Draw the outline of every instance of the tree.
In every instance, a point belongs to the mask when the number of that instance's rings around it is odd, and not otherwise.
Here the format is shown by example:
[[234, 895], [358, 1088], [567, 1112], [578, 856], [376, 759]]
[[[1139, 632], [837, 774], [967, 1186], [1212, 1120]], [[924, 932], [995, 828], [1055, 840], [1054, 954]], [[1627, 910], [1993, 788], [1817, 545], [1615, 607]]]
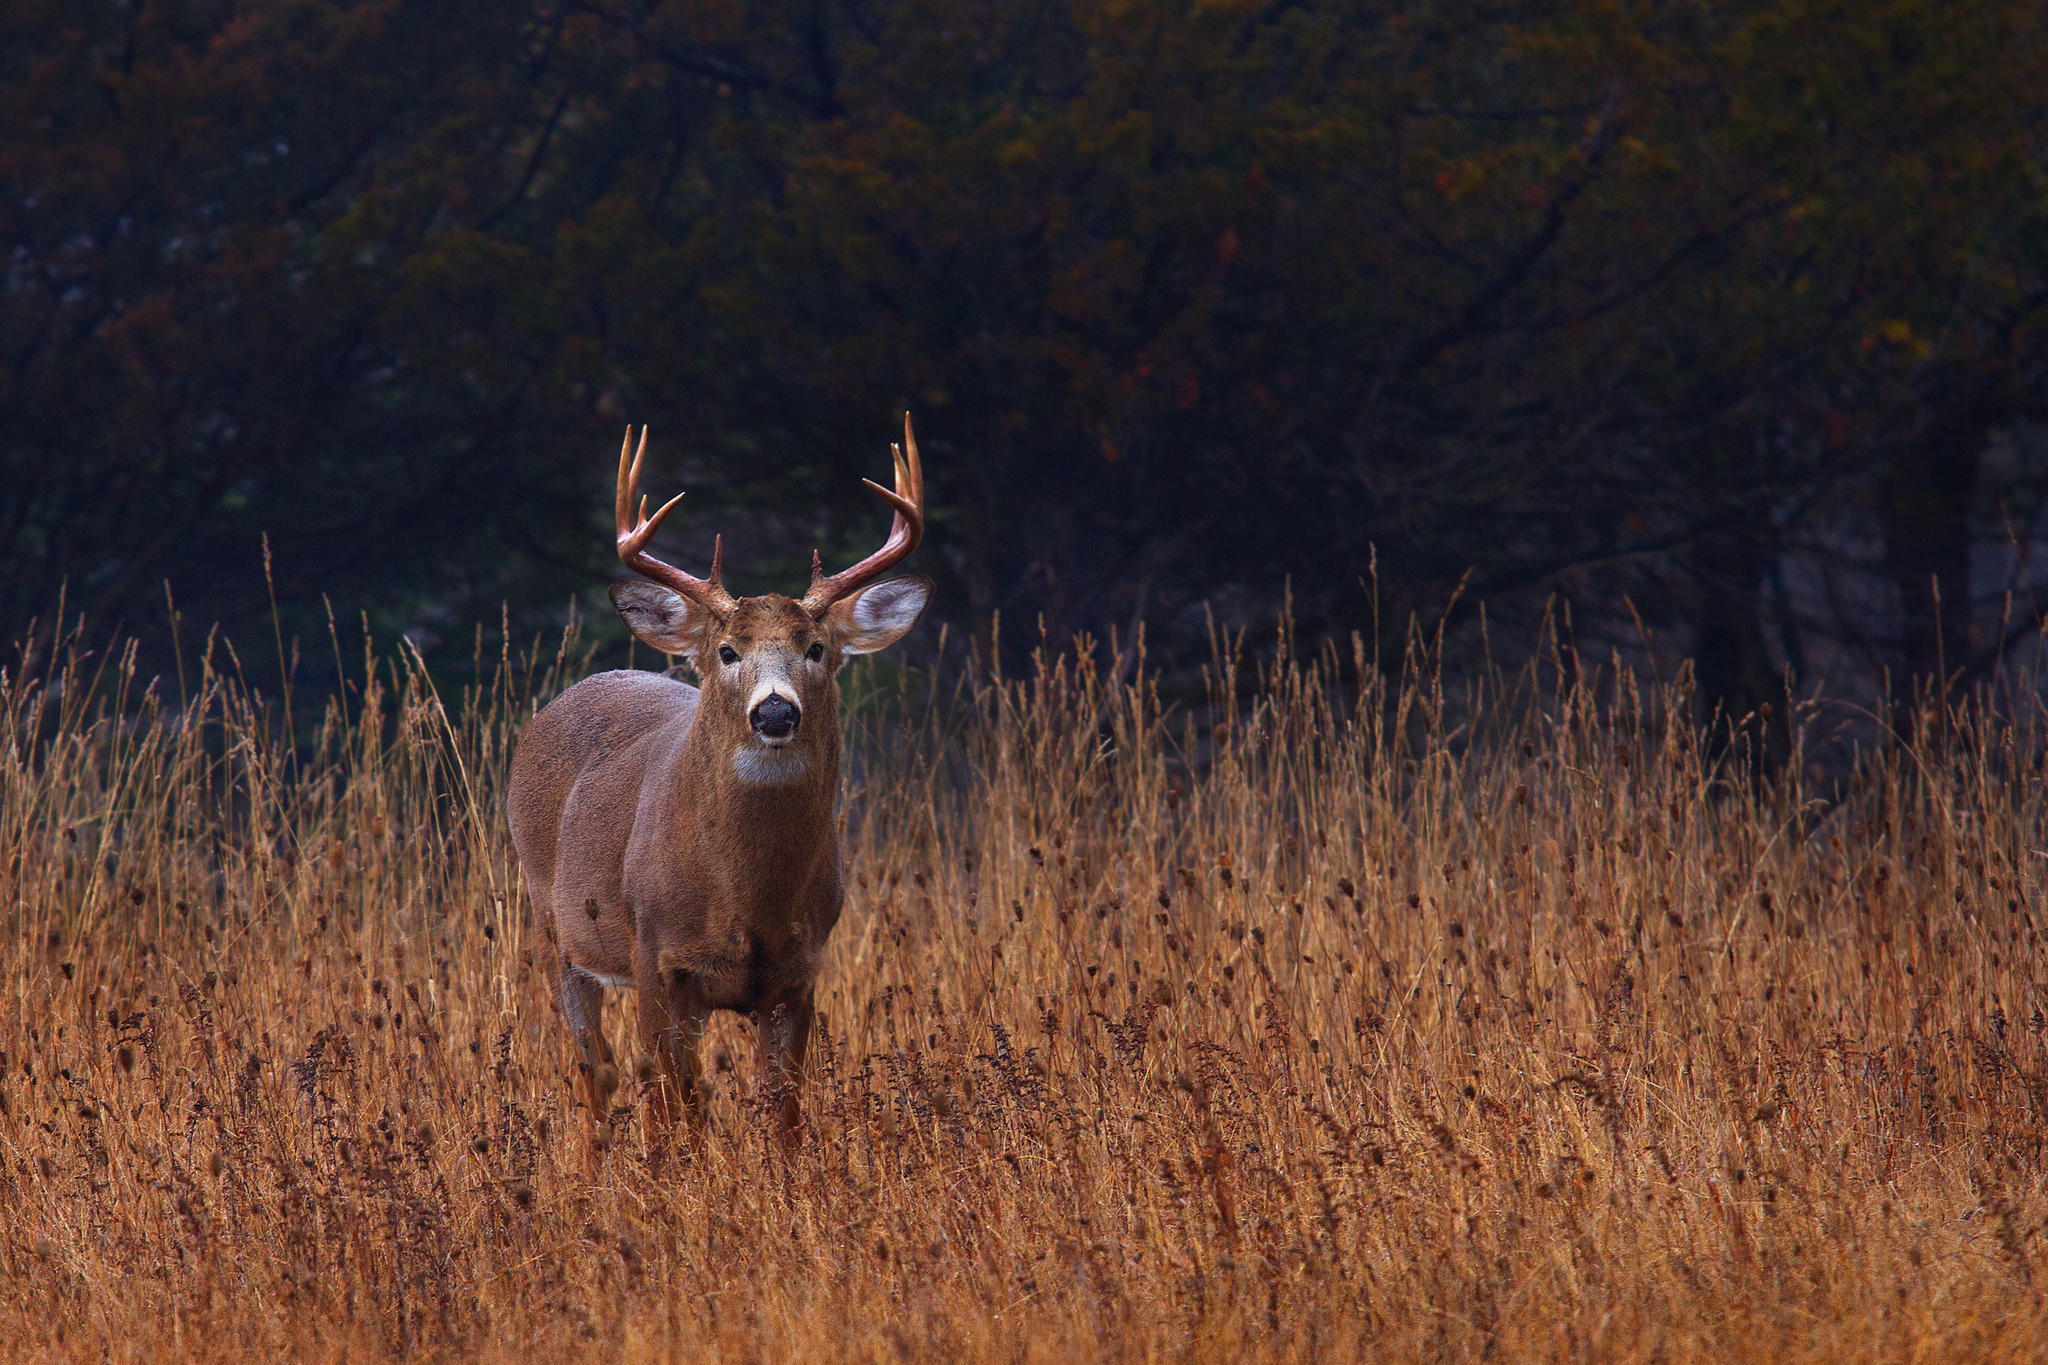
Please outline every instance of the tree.
[[[1475, 7], [1209, 3], [553, 3], [521, 8], [370, 3], [233, 10], [202, 5], [12, 10], [0, 166], [10, 258], [0, 439], [12, 557], [0, 569], [0, 616], [18, 624], [68, 583], [104, 617], [168, 573], [200, 618], [266, 611], [255, 542], [270, 532], [292, 611], [326, 587], [414, 627], [463, 622], [504, 593], [536, 617], [606, 573], [604, 444], [628, 418], [655, 427], [656, 481], [695, 490], [669, 553], [700, 560], [723, 525], [743, 584], [793, 587], [814, 541], [830, 552], [866, 537], [873, 511], [853, 493], [904, 406], [916, 411], [931, 461], [943, 610], [969, 622], [1042, 614], [1055, 634], [1152, 618], [1168, 649], [1214, 602], [1244, 621], [1271, 612], [1291, 579], [1303, 635], [1364, 624], [1363, 573], [1377, 551], [1387, 629], [1457, 594], [1509, 630], [1562, 593], [1587, 631], [1626, 634], [1639, 616], [1700, 654], [1709, 706], [1740, 715], [1831, 639], [1923, 673], [1973, 617], [1969, 582], [1935, 600], [1920, 584], [1964, 575], [1988, 490], [1976, 457], [1993, 435], [2038, 412], [2043, 274], [2040, 19], [2031, 5], [1702, 0], [1530, 13]], [[1875, 556], [1903, 615], [1890, 639], [1862, 607], [1821, 608], [1785, 586], [1793, 563], [1849, 574]]]

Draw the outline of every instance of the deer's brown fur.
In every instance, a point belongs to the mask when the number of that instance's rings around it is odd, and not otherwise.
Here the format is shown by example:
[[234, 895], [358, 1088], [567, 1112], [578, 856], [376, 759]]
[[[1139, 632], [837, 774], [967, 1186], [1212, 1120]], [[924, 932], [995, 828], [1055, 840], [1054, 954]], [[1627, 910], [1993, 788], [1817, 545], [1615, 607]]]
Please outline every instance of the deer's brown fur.
[[[910, 528], [873, 557], [832, 580], [814, 572], [814, 593], [802, 601], [776, 595], [734, 600], [712, 579], [698, 581], [643, 554], [653, 523], [627, 517], [628, 468], [621, 463], [620, 556], [673, 588], [635, 581], [614, 585], [614, 600], [640, 638], [693, 661], [704, 685], [635, 670], [601, 673], [572, 686], [528, 723], [513, 762], [508, 815], [535, 912], [553, 928], [560, 956], [558, 1001], [581, 1056], [587, 1100], [603, 1118], [619, 1073], [601, 1028], [602, 987], [630, 984], [638, 989], [639, 1037], [660, 1061], [664, 1079], [653, 1096], [657, 1113], [700, 1110], [697, 1042], [714, 1008], [752, 1013], [760, 1023], [761, 1080], [789, 1133], [799, 1120], [796, 1093], [813, 1012], [814, 982], [843, 898], [836, 808], [841, 763], [837, 676], [845, 658], [890, 644], [912, 625], [931, 588], [924, 579], [869, 580], [913, 548], [922, 524], [914, 442], [908, 465], [899, 457], [899, 495], [912, 508]], [[800, 713], [792, 734], [767, 735], [752, 717], [765, 699], [778, 697]]]

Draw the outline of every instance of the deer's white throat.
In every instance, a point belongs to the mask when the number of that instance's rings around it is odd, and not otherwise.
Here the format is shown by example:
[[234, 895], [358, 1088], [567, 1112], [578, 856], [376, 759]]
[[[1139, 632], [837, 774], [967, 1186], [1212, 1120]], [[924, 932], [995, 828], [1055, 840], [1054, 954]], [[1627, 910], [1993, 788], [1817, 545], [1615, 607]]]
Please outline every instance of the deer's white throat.
[[763, 786], [785, 785], [801, 779], [808, 771], [808, 757], [801, 749], [783, 746], [772, 747], [756, 742], [750, 742], [738, 749], [733, 756], [734, 775], [743, 783]]

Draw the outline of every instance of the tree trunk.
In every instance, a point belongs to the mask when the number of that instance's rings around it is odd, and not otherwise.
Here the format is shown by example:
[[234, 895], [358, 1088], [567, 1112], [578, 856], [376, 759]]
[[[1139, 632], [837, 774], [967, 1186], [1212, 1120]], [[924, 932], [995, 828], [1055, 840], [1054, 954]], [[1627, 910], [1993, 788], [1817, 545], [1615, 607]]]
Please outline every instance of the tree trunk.
[[1693, 548], [1693, 567], [1699, 595], [1694, 656], [1698, 714], [1716, 748], [1725, 744], [1738, 756], [1751, 761], [1759, 778], [1776, 770], [1790, 753], [1787, 687], [1769, 647], [1765, 618], [1764, 581], [1774, 553], [1767, 520], [1760, 525], [1734, 524], [1710, 533]]
[[1910, 731], [1915, 691], [1931, 688], [1936, 696], [1944, 692], [1954, 661], [1968, 652], [1972, 605], [1970, 575], [1970, 506], [1990, 425], [1989, 405], [1975, 400], [1933, 421], [1921, 437], [1889, 463], [1881, 490], [1887, 572], [1896, 591], [1899, 611], [1898, 656], [1902, 672], [1898, 719]]

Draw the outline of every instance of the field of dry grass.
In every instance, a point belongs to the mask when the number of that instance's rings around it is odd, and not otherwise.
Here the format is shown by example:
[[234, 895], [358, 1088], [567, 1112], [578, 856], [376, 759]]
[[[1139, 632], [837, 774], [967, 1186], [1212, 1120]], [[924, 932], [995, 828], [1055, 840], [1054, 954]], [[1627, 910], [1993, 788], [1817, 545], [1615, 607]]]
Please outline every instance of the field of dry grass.
[[360, 662], [315, 745], [289, 750], [269, 709], [216, 664], [143, 694], [114, 659], [11, 668], [0, 691], [0, 895], [14, 930], [0, 946], [0, 1353], [17, 1360], [1007, 1360], [1607, 1359], [1946, 1360], [2043, 1356], [2048, 1076], [2042, 935], [2044, 717], [2031, 701], [1934, 717], [1821, 794], [1796, 760], [1765, 787], [1719, 768], [1671, 714], [1676, 690], [1622, 679], [1567, 686], [1544, 664], [1445, 700], [1427, 683], [1357, 696], [1325, 665], [1211, 680], [1238, 697], [1196, 728], [1157, 706], [1144, 674], [1066, 661], [863, 707], [849, 828], [854, 887], [825, 974], [805, 1147], [785, 1158], [756, 1115], [744, 1024], [715, 1028], [713, 1130], [698, 1146], [646, 1131], [631, 1074], [602, 1133], [580, 1108], [498, 807], [516, 723], [561, 684], [561, 668], [506, 666], [477, 694], [443, 698], [399, 658]]

